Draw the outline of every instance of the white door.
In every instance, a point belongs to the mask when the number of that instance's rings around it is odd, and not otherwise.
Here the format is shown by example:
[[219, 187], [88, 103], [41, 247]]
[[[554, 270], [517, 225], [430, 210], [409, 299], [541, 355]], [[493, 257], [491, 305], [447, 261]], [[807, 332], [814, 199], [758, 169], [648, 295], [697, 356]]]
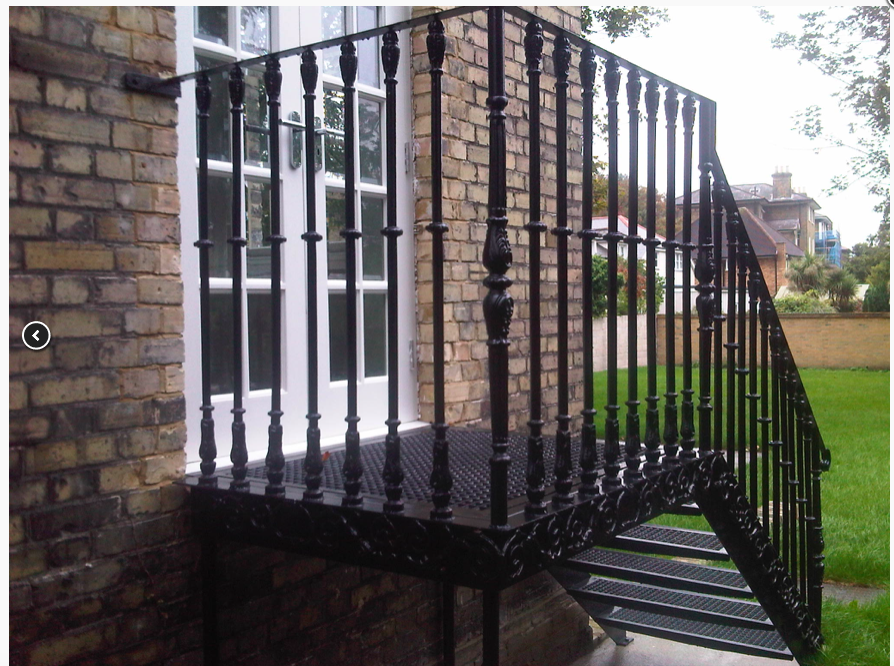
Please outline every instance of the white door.
[[[333, 131], [316, 135], [325, 147], [319, 164], [292, 163], [292, 129], [280, 127], [283, 233], [289, 239], [283, 246], [283, 404], [284, 448], [289, 454], [305, 447], [307, 396], [306, 268], [304, 183], [308, 167], [316, 172], [318, 230], [326, 240], [318, 245], [320, 408], [322, 437], [334, 444], [346, 429], [345, 311], [344, 248], [338, 232], [345, 222], [344, 151], [341, 84], [337, 48], [318, 54], [320, 69], [317, 97], [317, 122]], [[384, 126], [384, 94], [377, 39], [358, 44], [356, 183], [357, 223], [365, 235], [358, 247], [358, 396], [361, 432], [382, 431], [387, 413], [384, 240], [379, 232], [385, 223]], [[245, 72], [246, 85], [242, 175], [245, 238], [242, 311], [245, 420], [250, 459], [261, 459], [266, 451], [271, 389], [270, 281], [269, 220], [270, 175], [263, 65]], [[401, 19], [404, 8], [346, 7], [198, 7], [178, 9], [180, 71], [216, 65], [360, 30]], [[212, 400], [220, 460], [224, 465], [229, 451], [232, 401], [232, 311], [230, 204], [233, 175], [226, 76], [212, 78], [213, 100], [209, 129], [209, 215], [214, 248], [211, 253]], [[187, 358], [186, 375], [190, 462], [197, 460], [199, 408], [201, 400], [198, 300], [198, 252], [191, 246], [196, 237], [195, 175], [195, 171], [194, 88], [188, 85], [181, 101], [181, 179]], [[409, 304], [401, 314], [401, 416], [404, 421], [416, 419], [415, 374], [409, 351], [414, 348], [412, 198], [410, 175], [401, 167], [398, 176], [399, 223], [406, 231], [399, 241], [401, 304]], [[299, 56], [282, 59], [281, 116], [287, 120], [292, 112], [303, 114], [304, 105]], [[398, 127], [406, 134], [398, 138], [399, 151], [409, 139], [409, 77], [401, 75]], [[402, 53], [408, 54], [406, 37], [402, 38]], [[410, 72], [406, 58], [401, 72]]]

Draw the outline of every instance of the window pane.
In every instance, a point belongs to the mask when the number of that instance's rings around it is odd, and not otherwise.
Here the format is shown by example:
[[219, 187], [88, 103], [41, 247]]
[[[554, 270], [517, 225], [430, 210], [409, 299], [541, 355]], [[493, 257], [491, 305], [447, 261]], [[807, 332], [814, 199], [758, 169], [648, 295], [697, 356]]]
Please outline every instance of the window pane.
[[248, 297], [248, 340], [249, 362], [249, 390], [258, 390], [272, 387], [272, 295], [268, 293], [257, 293], [249, 292]]
[[[325, 6], [321, 7], [322, 19], [321, 23], [322, 33], [321, 39], [324, 40], [345, 35], [345, 16], [344, 7]], [[322, 57], [322, 73], [341, 77], [339, 63], [340, 47], [331, 47], [323, 50]]]
[[270, 184], [266, 182], [252, 181], [247, 180], [245, 184], [245, 206], [247, 237], [248, 242], [246, 255], [247, 269], [246, 275], [250, 278], [269, 278], [271, 274], [271, 254], [269, 244], [267, 240], [270, 234]]
[[[230, 109], [228, 86], [228, 76], [224, 71], [210, 76], [210, 82], [212, 98], [208, 122], [208, 156], [210, 160], [230, 161]], [[219, 65], [227, 61], [196, 55], [196, 69], [203, 69]]]
[[270, 42], [269, 38], [270, 12], [269, 7], [241, 7], [241, 41], [242, 49], [257, 54], [267, 54]]
[[244, 159], [245, 163], [257, 166], [267, 167], [269, 158], [269, 143], [267, 134], [260, 131], [261, 128], [268, 129], [268, 113], [266, 90], [264, 80], [264, 73], [263, 69], [249, 68], [245, 73], [245, 90], [244, 107], [245, 111], [244, 122]]
[[[332, 178], [345, 179], [345, 144], [343, 136], [339, 136], [332, 134], [328, 134], [324, 137], [326, 175]], [[344, 119], [344, 92], [330, 89], [324, 89], [324, 116], [323, 123], [325, 128], [335, 130], [343, 133], [345, 128]]]
[[365, 377], [378, 377], [387, 375], [386, 340], [386, 293], [365, 293], [364, 298], [364, 337]]
[[[359, 82], [379, 88], [379, 42], [378, 38], [372, 38], [358, 43], [358, 78]], [[377, 7], [357, 7], [357, 33], [378, 27], [377, 14]]]
[[346, 293], [329, 293], [329, 332], [330, 354], [330, 382], [347, 380], [347, 366]]
[[384, 199], [362, 195], [361, 201], [362, 251], [363, 279], [385, 280], [385, 239], [380, 232], [384, 226]]
[[233, 347], [232, 343], [233, 325], [232, 292], [228, 291], [213, 291], [210, 296], [210, 321], [211, 381], [211, 394], [222, 394], [233, 393], [234, 388], [233, 373]]
[[328, 190], [326, 194], [327, 249], [328, 275], [329, 279], [346, 279], [345, 239], [339, 234], [345, 227], [345, 193], [341, 191]]
[[359, 157], [361, 182], [367, 183], [382, 184], [382, 153], [381, 130], [381, 104], [368, 99], [360, 98], [358, 106], [359, 136]]
[[223, 45], [228, 45], [228, 7], [215, 7], [201, 6], [195, 8], [195, 26], [194, 33], [197, 38]]
[[210, 277], [230, 277], [232, 264], [232, 245], [226, 241], [232, 236], [232, 214], [231, 209], [232, 187], [232, 178], [228, 176], [219, 176], [209, 175], [208, 184], [209, 238], [214, 244], [210, 251]]

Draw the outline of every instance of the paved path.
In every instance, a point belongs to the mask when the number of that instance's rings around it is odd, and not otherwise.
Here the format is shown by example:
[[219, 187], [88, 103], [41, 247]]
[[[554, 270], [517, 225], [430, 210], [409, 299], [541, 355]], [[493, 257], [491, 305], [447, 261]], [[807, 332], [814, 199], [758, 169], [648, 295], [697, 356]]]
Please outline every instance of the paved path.
[[796, 663], [776, 659], [762, 658], [695, 647], [643, 635], [628, 633], [634, 638], [633, 642], [624, 647], [617, 646], [606, 637], [595, 651], [574, 662], [571, 666], [778, 666]]

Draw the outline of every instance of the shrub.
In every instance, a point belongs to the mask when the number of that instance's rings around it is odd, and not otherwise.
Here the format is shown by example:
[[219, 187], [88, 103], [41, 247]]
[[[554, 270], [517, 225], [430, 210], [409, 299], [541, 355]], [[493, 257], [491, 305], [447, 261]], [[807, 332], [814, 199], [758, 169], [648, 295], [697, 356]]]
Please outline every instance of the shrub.
[[882, 285], [871, 285], [867, 290], [863, 302], [863, 312], [890, 312], [890, 294], [888, 289]]
[[820, 299], [812, 295], [804, 294], [794, 294], [794, 295], [782, 297], [774, 300], [775, 309], [778, 313], [785, 314], [824, 313], [832, 313], [836, 310], [826, 301]]
[[[606, 316], [608, 301], [608, 260], [600, 256], [594, 256], [592, 261], [593, 271], [592, 283], [593, 295], [593, 317]], [[618, 261], [618, 288], [617, 311], [619, 315], [626, 315], [628, 310], [627, 289], [629, 272], [627, 261], [619, 256]], [[640, 314], [647, 312], [647, 289], [646, 264], [645, 260], [638, 260], [637, 265], [636, 310]], [[658, 275], [655, 286], [656, 309], [663, 303], [665, 291], [665, 279]]]

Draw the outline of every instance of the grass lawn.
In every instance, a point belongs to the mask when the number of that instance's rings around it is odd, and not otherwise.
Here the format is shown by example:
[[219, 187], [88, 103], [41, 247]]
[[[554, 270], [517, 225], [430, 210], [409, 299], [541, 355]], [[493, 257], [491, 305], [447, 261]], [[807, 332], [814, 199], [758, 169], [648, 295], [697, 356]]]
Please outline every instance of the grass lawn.
[[[888, 588], [890, 553], [890, 371], [803, 369], [800, 373], [825, 445], [832, 451], [832, 468], [823, 475], [823, 512], [826, 563], [825, 578], [830, 581]], [[823, 632], [827, 640], [824, 657], [817, 661], [831, 666], [879, 666], [889, 664], [889, 594], [885, 594], [866, 605], [842, 604], [830, 599], [824, 601]], [[660, 517], [659, 523], [709, 530], [703, 517], [669, 516]], [[595, 401], [600, 417], [604, 418], [607, 372], [595, 374]], [[644, 367], [637, 374], [641, 427], [643, 432], [647, 373]], [[619, 371], [619, 400], [622, 405], [627, 396], [627, 372]], [[658, 372], [658, 394], [664, 393], [664, 368]], [[677, 392], [681, 387], [682, 371], [677, 367]], [[625, 407], [619, 414], [623, 434]], [[697, 386], [697, 368], [693, 374]]]

